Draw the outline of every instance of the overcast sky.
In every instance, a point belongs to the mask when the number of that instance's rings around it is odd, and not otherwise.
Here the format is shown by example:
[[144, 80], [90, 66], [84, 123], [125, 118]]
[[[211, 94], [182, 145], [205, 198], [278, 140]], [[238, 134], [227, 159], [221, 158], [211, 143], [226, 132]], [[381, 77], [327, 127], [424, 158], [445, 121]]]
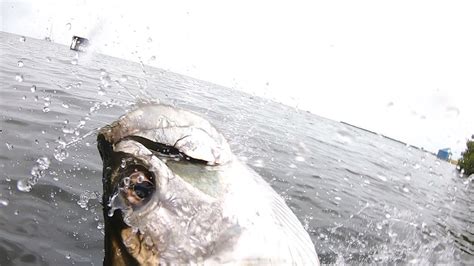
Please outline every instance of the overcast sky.
[[405, 1], [401, 0], [393, 1], [207, 1], [40, 1], [1, 1], [1, 30], [37, 38], [51, 37], [55, 42], [69, 44], [72, 34], [90, 38], [99, 52], [134, 60], [143, 59], [144, 63], [277, 100], [331, 119], [346, 121], [433, 151], [450, 146], [457, 156], [465, 147], [465, 141], [474, 131], [474, 1]]

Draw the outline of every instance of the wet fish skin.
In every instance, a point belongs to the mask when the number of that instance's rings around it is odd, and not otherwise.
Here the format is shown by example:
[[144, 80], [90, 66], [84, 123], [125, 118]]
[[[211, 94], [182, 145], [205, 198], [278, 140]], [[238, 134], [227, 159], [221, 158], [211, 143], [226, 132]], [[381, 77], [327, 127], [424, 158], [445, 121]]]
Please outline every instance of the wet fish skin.
[[[104, 265], [155, 265], [159, 263], [238, 264], [284, 264], [315, 265], [319, 263], [314, 247], [307, 233], [283, 200], [258, 174], [235, 158], [226, 141], [207, 121], [192, 113], [164, 105], [143, 105], [123, 116], [109, 126], [102, 128], [98, 136], [98, 146], [103, 162], [105, 241], [105, 252]], [[117, 188], [124, 179], [123, 173], [128, 166], [122, 168], [124, 161], [142, 164], [155, 185], [156, 190], [147, 202], [138, 208], [128, 206], [113, 212], [113, 216], [108, 216], [111, 209], [111, 195], [117, 194]], [[167, 157], [164, 151], [170, 152], [174, 157]]]

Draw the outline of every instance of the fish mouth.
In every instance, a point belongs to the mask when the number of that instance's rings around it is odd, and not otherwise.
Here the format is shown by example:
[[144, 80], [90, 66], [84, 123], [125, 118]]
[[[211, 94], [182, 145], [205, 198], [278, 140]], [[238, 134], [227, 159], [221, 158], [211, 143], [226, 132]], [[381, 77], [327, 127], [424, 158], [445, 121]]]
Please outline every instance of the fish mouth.
[[[168, 160], [177, 161], [195, 165], [216, 166], [228, 163], [231, 157], [230, 148], [225, 140], [206, 120], [187, 112], [167, 106], [159, 105], [144, 105], [126, 114], [111, 124], [100, 129], [97, 138], [97, 146], [103, 162], [103, 199], [104, 227], [105, 235], [104, 244], [105, 248], [104, 265], [141, 265], [145, 264], [156, 265], [160, 263], [159, 252], [162, 248], [153, 243], [144, 233], [130, 225], [129, 217], [145, 217], [147, 212], [156, 211], [156, 205], [172, 204], [172, 199], [163, 199], [165, 193], [168, 180], [176, 177], [164, 162]], [[173, 211], [172, 205], [168, 210]]]
[[112, 171], [120, 166], [122, 159], [127, 157], [127, 154], [114, 152], [112, 143], [108, 142], [103, 134], [99, 134], [97, 139], [98, 147], [103, 163], [103, 175], [102, 179], [103, 187], [103, 195], [102, 200], [103, 206], [104, 228], [104, 258], [103, 265], [140, 265], [136, 258], [129, 253], [129, 248], [125, 245], [123, 235], [127, 235], [138, 239], [138, 234], [133, 235], [130, 227], [124, 222], [122, 213], [117, 210], [113, 210], [110, 204], [110, 199], [111, 195], [114, 195], [116, 186], [119, 181], [117, 179], [113, 179]]

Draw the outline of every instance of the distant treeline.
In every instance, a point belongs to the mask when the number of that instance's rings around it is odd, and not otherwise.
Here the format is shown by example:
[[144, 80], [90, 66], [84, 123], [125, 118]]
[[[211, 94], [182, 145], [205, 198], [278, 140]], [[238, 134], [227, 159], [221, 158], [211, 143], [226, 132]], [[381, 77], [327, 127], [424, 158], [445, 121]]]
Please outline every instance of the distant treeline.
[[458, 165], [459, 165], [461, 171], [465, 171], [464, 172], [465, 175], [469, 176], [474, 173], [474, 140], [468, 140], [466, 144], [467, 146], [467, 150], [462, 153], [462, 157], [459, 161]]

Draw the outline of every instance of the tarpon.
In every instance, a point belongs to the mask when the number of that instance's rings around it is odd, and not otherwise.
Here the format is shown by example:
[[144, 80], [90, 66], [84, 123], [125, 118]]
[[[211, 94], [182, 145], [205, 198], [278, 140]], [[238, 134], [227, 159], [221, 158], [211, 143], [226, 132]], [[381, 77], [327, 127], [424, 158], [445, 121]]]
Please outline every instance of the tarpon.
[[124, 115], [111, 124], [100, 129], [98, 136], [98, 147], [103, 163], [103, 196], [105, 231], [105, 248], [104, 265], [138, 265], [183, 264], [214, 265], [218, 264], [239, 265], [318, 265], [319, 261], [312, 241], [300, 222], [283, 200], [256, 172], [237, 159], [223, 136], [206, 120], [191, 112], [160, 104], [143, 104]]

